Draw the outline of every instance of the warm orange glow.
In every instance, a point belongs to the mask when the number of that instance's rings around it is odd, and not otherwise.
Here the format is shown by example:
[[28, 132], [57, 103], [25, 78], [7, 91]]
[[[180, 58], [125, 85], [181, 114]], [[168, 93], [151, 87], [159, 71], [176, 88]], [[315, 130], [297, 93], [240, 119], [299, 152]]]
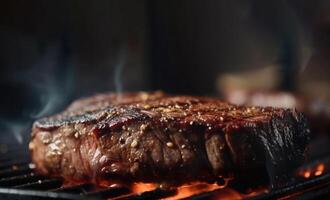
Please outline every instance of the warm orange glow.
[[269, 190], [265, 187], [260, 187], [262, 188], [254, 189], [250, 192], [250, 193], [242, 195], [243, 197], [243, 199], [249, 198], [262, 194], [267, 193]]
[[[131, 192], [127, 194], [113, 198], [118, 199], [129, 197], [131, 195], [139, 195], [145, 192], [156, 190], [157, 188], [168, 189], [174, 192], [172, 196], [163, 198], [163, 199], [168, 200], [174, 200], [187, 198], [204, 193], [212, 192], [212, 198], [210, 198], [214, 200], [221, 199], [244, 199], [256, 196], [262, 194], [266, 193], [268, 191], [266, 187], [262, 187], [246, 190], [243, 194], [232, 188], [228, 187], [228, 183], [234, 178], [226, 178], [222, 179], [219, 179], [218, 184], [216, 183], [194, 182], [182, 185], [177, 187], [168, 185], [161, 185], [154, 183], [137, 183], [127, 184], [114, 181], [104, 180], [100, 180], [97, 182], [100, 187], [95, 187], [92, 192], [96, 192], [99, 190], [104, 188], [115, 187], [128, 187]], [[322, 170], [322, 167], [319, 167], [319, 170]]]
[[149, 183], [136, 183], [132, 184], [131, 188], [132, 192], [137, 194], [145, 192], [154, 190], [158, 187], [157, 184]]
[[233, 189], [229, 188], [225, 188], [221, 190], [221, 192], [216, 193], [212, 199], [213, 200], [239, 200], [243, 199], [243, 197], [240, 193]]
[[306, 179], [311, 178], [317, 176], [321, 176], [326, 171], [326, 167], [324, 163], [320, 163], [315, 166], [311, 168], [300, 169], [298, 172], [298, 176], [300, 176], [306, 178]]
[[324, 164], [319, 164], [316, 169], [316, 170], [314, 174], [316, 176], [318, 176], [322, 175], [325, 168]]
[[[162, 198], [165, 200], [173, 200], [182, 199], [208, 192], [212, 192], [212, 200], [225, 199], [223, 200], [240, 199], [244, 199], [253, 197], [258, 195], [263, 194], [268, 192], [267, 188], [263, 187], [247, 190], [247, 193], [241, 193], [232, 188], [228, 187], [227, 186], [230, 179], [225, 179], [222, 185], [206, 183], [202, 182], [195, 182], [187, 184], [178, 187], [172, 188], [168, 188], [172, 190], [177, 190], [173, 196]], [[152, 191], [162, 186], [158, 184], [152, 183], [134, 183], [129, 185], [128, 185], [131, 191], [130, 193], [112, 199], [119, 199], [127, 197], [131, 195], [137, 195], [141, 194], [145, 192]], [[104, 188], [104, 186], [108, 187], [122, 187], [123, 184], [106, 181], [99, 181], [98, 184]], [[95, 192], [101, 188], [95, 188]]]
[[98, 182], [98, 185], [101, 187], [106, 187], [104, 188], [109, 187], [113, 187], [114, 183], [110, 182], [111, 181], [102, 180]]
[[[176, 188], [177, 192], [174, 196], [162, 198], [164, 200], [175, 200], [187, 198], [207, 192], [213, 192], [209, 199], [214, 200], [233, 200], [231, 199], [239, 200], [253, 197], [268, 192], [268, 190], [264, 188], [251, 189], [251, 192], [243, 194], [229, 187], [223, 186], [219, 186], [216, 184], [212, 184], [196, 182], [195, 183], [187, 184]], [[156, 189], [156, 184], [151, 184], [137, 183], [133, 185], [134, 192], [119, 197], [114, 199], [120, 199], [124, 198], [129, 197], [134, 194], [140, 194], [144, 192]]]
[[214, 191], [214, 190], [223, 188], [226, 186], [220, 186], [216, 184], [198, 183], [192, 183], [188, 185], [184, 185], [177, 188], [177, 194], [173, 196], [164, 199], [168, 200], [172, 200], [185, 198], [198, 194], [206, 192]]
[[[186, 184], [176, 188], [177, 192], [176, 194], [170, 197], [164, 198], [162, 199], [167, 200], [174, 200], [187, 198], [196, 195], [207, 192], [214, 192], [212, 196], [214, 196], [211, 198], [215, 200], [220, 199], [225, 199], [223, 200], [230, 199], [243, 199], [248, 198], [264, 193], [266, 193], [268, 190], [264, 188], [254, 189], [250, 192], [246, 194], [242, 194], [235, 190], [231, 188], [227, 187], [228, 180], [226, 180], [224, 185], [211, 184], [199, 182], [189, 183], [191, 184]], [[149, 190], [151, 189], [150, 187]]]
[[309, 178], [311, 176], [311, 172], [309, 171], [305, 171], [303, 175], [305, 178]]

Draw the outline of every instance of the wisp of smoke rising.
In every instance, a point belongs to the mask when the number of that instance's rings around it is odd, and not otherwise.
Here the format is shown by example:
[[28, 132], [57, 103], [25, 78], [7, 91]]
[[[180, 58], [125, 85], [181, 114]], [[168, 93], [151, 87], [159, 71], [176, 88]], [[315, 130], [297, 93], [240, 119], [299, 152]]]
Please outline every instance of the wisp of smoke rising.
[[26, 133], [29, 126], [29, 123], [25, 122], [16, 123], [12, 122], [8, 122], [8, 121], [1, 120], [0, 125], [1, 127], [5, 129], [5, 131], [8, 131], [8, 133], [12, 134], [16, 140], [19, 144], [22, 144], [24, 139], [24, 133]]
[[124, 67], [126, 63], [127, 55], [127, 49], [126, 45], [123, 45], [119, 52], [118, 60], [116, 66], [115, 64], [114, 75], [114, 83], [116, 92], [119, 94], [118, 97], [119, 98], [121, 98], [121, 94], [123, 91], [123, 84], [122, 75]]
[[62, 49], [56, 46], [54, 47], [50, 47], [41, 60], [36, 64], [35, 69], [40, 71], [36, 73], [31, 70], [30, 78], [34, 79], [34, 81], [31, 81], [35, 90], [37, 91], [40, 96], [40, 109], [37, 110], [30, 114], [30, 117], [34, 119], [42, 117], [48, 115], [52, 113], [62, 106], [67, 100], [70, 92], [72, 88], [71, 78], [72, 72], [70, 71], [70, 66], [63, 68], [64, 63], [60, 62], [62, 58], [60, 54]]
[[302, 74], [303, 74], [307, 67], [312, 56], [313, 52], [310, 47], [308, 47], [310, 48], [306, 47], [302, 49], [302, 52], [301, 61], [299, 73]]
[[32, 120], [51, 114], [63, 107], [71, 93], [73, 84], [72, 83], [73, 77], [72, 68], [69, 64], [66, 58], [66, 52], [61, 45], [53, 45], [46, 48], [38, 61], [26, 70], [14, 72], [11, 79], [14, 83], [20, 83], [27, 86], [32, 91], [26, 91], [34, 94], [39, 101], [34, 102], [36, 108], [31, 111], [30, 107], [24, 110], [20, 119], [10, 120], [4, 119], [0, 120], [2, 126], [10, 132], [12, 133], [16, 140], [20, 143], [22, 143], [24, 139], [24, 134], [28, 133]]

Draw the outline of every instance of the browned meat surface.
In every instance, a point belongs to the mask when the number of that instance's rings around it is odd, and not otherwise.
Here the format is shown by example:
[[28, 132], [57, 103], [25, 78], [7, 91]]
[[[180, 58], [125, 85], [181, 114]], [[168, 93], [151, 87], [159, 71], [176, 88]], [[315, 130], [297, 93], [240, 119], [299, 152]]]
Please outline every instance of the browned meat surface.
[[288, 174], [303, 161], [309, 136], [309, 132], [303, 115], [295, 110], [269, 108], [235, 106], [213, 98], [182, 96], [171, 96], [158, 92], [154, 93], [146, 93], [124, 94], [119, 97], [113, 94], [106, 94], [76, 101], [63, 113], [36, 121], [33, 126], [31, 142], [29, 146], [34, 164], [38, 172], [51, 176], [61, 176], [72, 182], [90, 182], [99, 183], [103, 181], [177, 183], [199, 180], [204, 181], [212, 181], [219, 177], [237, 176], [250, 178], [256, 175], [261, 176], [266, 176], [272, 181], [279, 179], [279, 174]]
[[125, 104], [142, 102], [146, 101], [155, 100], [166, 96], [163, 92], [159, 91], [154, 92], [150, 93], [145, 92], [133, 93], [124, 93], [119, 95], [114, 93], [110, 93], [98, 94], [91, 97], [84, 98], [74, 101], [67, 109], [67, 111], [73, 112], [72, 111], [84, 112], [90, 110], [95, 110], [107, 107], [111, 105]]
[[325, 136], [329, 136], [330, 132], [330, 106], [328, 102], [323, 101], [317, 97], [311, 97], [303, 96], [298, 93], [292, 93], [281, 91], [256, 91], [252, 92], [235, 91], [227, 93], [226, 100], [229, 102], [235, 104], [254, 106], [268, 106], [284, 108], [297, 108], [304, 113], [309, 123], [309, 126], [312, 133], [312, 137], [318, 137], [321, 135]]

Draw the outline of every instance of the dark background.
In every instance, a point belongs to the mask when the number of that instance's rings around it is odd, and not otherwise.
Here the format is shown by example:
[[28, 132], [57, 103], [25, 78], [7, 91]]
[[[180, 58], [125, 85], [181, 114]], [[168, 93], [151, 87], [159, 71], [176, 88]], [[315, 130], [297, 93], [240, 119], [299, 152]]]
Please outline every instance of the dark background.
[[244, 0], [174, 1], [154, 1], [150, 0], [132, 1], [123, 0], [119, 1], [109, 0], [87, 1], [25, 1], [9, 0], [0, 2], [0, 118], [1, 124], [14, 132], [23, 129], [36, 118], [54, 113], [62, 109], [75, 98], [105, 91], [121, 92], [143, 90], [163, 90], [167, 92], [200, 95], [221, 95], [218, 84], [223, 74], [261, 69], [271, 66], [279, 71], [279, 83], [275, 84], [273, 89], [291, 91], [319, 98], [329, 102], [329, 74], [330, 20], [330, 2], [326, 0], [284, 0], [268, 1], [258, 0], [248, 1]]

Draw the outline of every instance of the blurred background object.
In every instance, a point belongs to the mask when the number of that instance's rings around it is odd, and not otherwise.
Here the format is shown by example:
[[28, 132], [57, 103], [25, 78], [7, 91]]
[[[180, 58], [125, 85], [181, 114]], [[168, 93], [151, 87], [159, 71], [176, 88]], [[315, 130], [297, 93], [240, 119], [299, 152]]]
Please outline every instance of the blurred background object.
[[[121, 92], [143, 90], [163, 90], [170, 93], [178, 93], [220, 96], [231, 101], [236, 94], [239, 103], [245, 103], [242, 95], [259, 93], [272, 94], [279, 92], [288, 104], [288, 95], [302, 100], [317, 110], [322, 111], [322, 115], [328, 116], [330, 100], [330, 56], [330, 2], [325, 0], [308, 1], [304, 0], [250, 1], [238, 0], [228, 1], [222, 0], [198, 1], [153, 1], [149, 0], [135, 1], [102, 0], [98, 1], [30, 1], [8, 0], [0, 2], [0, 87], [2, 94], [0, 101], [0, 124], [13, 132], [22, 132], [33, 120], [59, 111], [75, 98], [105, 91]], [[282, 101], [276, 98], [275, 105]], [[296, 105], [294, 99], [289, 106]]]

